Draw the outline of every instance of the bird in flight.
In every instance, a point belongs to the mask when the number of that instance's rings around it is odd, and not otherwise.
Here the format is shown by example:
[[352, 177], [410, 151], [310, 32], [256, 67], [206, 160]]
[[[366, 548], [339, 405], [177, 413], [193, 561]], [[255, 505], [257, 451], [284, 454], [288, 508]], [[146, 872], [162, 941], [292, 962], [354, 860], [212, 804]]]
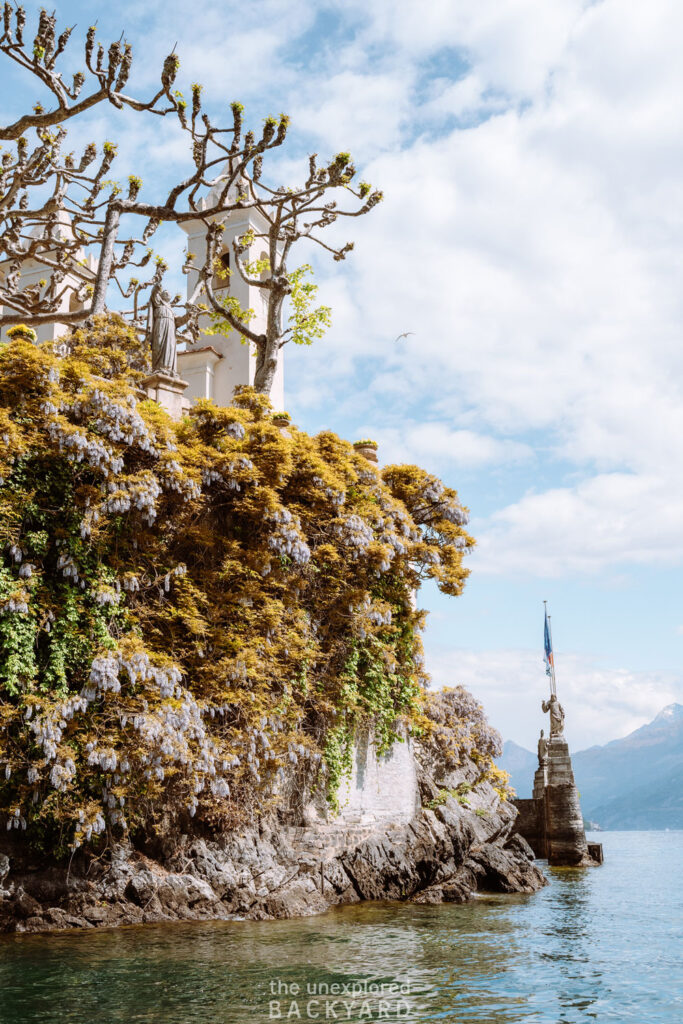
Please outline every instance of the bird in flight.
[[416, 332], [409, 331], [408, 332], [404, 332], [400, 334], [396, 337], [395, 342], [397, 342], [402, 339], [414, 334]]

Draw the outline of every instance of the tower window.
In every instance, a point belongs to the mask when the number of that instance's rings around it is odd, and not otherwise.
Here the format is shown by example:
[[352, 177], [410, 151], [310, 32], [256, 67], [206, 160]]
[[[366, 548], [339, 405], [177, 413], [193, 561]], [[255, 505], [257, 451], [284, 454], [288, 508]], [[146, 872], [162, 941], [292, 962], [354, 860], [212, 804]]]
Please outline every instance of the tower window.
[[216, 269], [213, 276], [212, 286], [214, 291], [221, 290], [228, 290], [230, 285], [229, 270], [230, 272], [230, 253], [226, 250], [217, 257], [217, 261], [220, 265], [220, 270]]

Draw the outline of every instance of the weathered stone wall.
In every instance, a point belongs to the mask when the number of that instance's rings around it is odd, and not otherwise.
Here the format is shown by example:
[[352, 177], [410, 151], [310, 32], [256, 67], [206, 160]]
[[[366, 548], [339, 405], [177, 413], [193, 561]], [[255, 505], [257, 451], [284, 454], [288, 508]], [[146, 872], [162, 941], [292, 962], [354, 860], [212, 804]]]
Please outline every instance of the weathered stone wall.
[[587, 858], [588, 851], [578, 793], [574, 779], [567, 742], [560, 736], [551, 736], [548, 746], [548, 783], [546, 787], [546, 819], [547, 853], [549, 863], [561, 865], [581, 862]]
[[514, 801], [519, 814], [516, 824], [516, 830], [529, 844], [537, 857], [547, 857], [544, 815], [544, 805], [543, 800], [531, 799], [518, 799]]
[[340, 789], [340, 807], [339, 820], [344, 824], [374, 825], [390, 820], [398, 825], [408, 823], [415, 815], [420, 805], [415, 757], [410, 739], [395, 743], [387, 753], [378, 756], [375, 743], [371, 736], [366, 735], [359, 738], [354, 749], [352, 773], [350, 777], [343, 780]]

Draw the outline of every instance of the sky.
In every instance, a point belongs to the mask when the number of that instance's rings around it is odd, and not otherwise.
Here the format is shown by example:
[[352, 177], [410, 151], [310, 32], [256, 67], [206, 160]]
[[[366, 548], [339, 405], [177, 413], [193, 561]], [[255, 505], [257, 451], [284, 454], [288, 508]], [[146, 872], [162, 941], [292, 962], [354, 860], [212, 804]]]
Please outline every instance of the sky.
[[[218, 117], [234, 98], [244, 102], [246, 121], [258, 127], [264, 115], [285, 111], [292, 117], [291, 137], [269, 170], [276, 185], [304, 179], [307, 154], [351, 151], [362, 176], [384, 191], [386, 199], [372, 214], [343, 226], [356, 249], [342, 265], [312, 253], [321, 300], [333, 308], [333, 327], [314, 347], [286, 351], [286, 405], [297, 425], [313, 433], [328, 427], [349, 438], [374, 437], [383, 463], [415, 462], [440, 475], [471, 511], [471, 531], [478, 540], [465, 593], [455, 600], [425, 586], [419, 603], [431, 611], [424, 644], [434, 685], [465, 685], [475, 693], [504, 737], [533, 748], [543, 721], [540, 704], [548, 689], [542, 661], [543, 599], [552, 612], [558, 688], [572, 750], [625, 735], [683, 696], [683, 597], [683, 392], [682, 299], [683, 7], [674, 0], [429, 0], [265, 0], [182, 3], [172, 0], [93, 5], [62, 0], [56, 7], [60, 22], [77, 24], [69, 58], [77, 69], [80, 41], [95, 14], [104, 43], [125, 33], [136, 53], [131, 92], [152, 89], [163, 57], [177, 43], [181, 87], [200, 80], [208, 109]], [[141, 174], [151, 196], [187, 165], [182, 141], [170, 124], [150, 117], [98, 109], [71, 132], [74, 143], [108, 137], [121, 143], [113, 175]], [[2, 115], [10, 115], [41, 96], [4, 65]], [[183, 236], [163, 237], [163, 254], [180, 265]]]

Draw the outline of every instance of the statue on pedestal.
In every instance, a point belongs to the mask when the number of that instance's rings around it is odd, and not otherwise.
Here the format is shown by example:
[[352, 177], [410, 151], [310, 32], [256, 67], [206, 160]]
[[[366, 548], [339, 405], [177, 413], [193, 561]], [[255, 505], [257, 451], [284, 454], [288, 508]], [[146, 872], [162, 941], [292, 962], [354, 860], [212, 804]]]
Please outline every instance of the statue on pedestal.
[[544, 735], [544, 730], [541, 730], [540, 737], [538, 743], [538, 757], [539, 767], [543, 767], [547, 761], [548, 747], [548, 741]]
[[157, 283], [151, 292], [148, 316], [148, 335], [150, 339], [152, 358], [152, 369], [154, 373], [162, 373], [172, 377], [178, 376], [177, 367], [177, 350], [175, 317], [171, 303], [171, 295]]
[[549, 701], [542, 701], [542, 709], [544, 713], [550, 712], [550, 738], [563, 735], [563, 728], [565, 715], [557, 697], [553, 692]]

